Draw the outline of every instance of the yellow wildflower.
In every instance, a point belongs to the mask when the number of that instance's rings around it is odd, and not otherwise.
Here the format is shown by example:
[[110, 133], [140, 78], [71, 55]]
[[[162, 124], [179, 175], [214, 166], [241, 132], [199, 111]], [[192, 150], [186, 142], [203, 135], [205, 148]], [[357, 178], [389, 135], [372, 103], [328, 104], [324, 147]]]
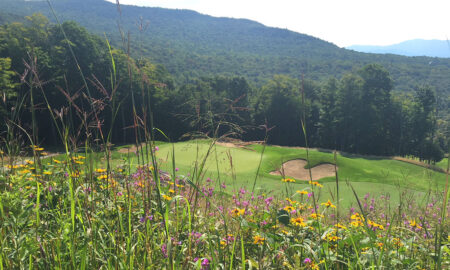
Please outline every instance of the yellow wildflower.
[[306, 225], [306, 223], [304, 223], [304, 219], [302, 217], [299, 217], [295, 218], [291, 218], [291, 223], [295, 225], [296, 226], [301, 227], [305, 227]]
[[311, 216], [310, 217], [314, 219], [317, 219], [325, 216], [322, 215], [317, 213], [313, 213], [309, 215]]
[[281, 180], [282, 182], [291, 183], [295, 183], [296, 181], [294, 179], [290, 178], [285, 178]]
[[421, 226], [417, 224], [415, 220], [410, 220], [409, 223], [410, 226], [414, 228], [414, 227], [418, 229], [422, 229], [422, 227]]
[[231, 211], [231, 215], [234, 217], [238, 217], [239, 216], [244, 215], [245, 211], [245, 209], [242, 209], [236, 208]]
[[107, 179], [107, 175], [105, 174], [101, 175], [97, 177], [98, 180]]
[[227, 242], [223, 240], [221, 240], [220, 243], [222, 250], [227, 244]]
[[30, 146], [36, 151], [42, 151], [45, 149], [40, 147], [39, 147], [35, 145]]
[[368, 226], [369, 224], [372, 228], [381, 229], [379, 230], [384, 230], [384, 226], [380, 224], [378, 224], [370, 220], [368, 220]]
[[258, 235], [257, 235], [253, 237], [254, 241], [253, 240], [253, 244], [262, 245], [264, 244], [265, 240], [266, 239]]
[[307, 195], [309, 193], [307, 191], [303, 190], [301, 191], [297, 190], [296, 193], [303, 195]]
[[328, 208], [329, 207], [336, 208], [336, 206], [332, 204], [330, 200], [329, 200], [325, 203], [321, 203], [321, 205], [323, 205], [327, 207]]
[[328, 241], [335, 242], [340, 239], [341, 239], [341, 238], [335, 235], [328, 235], [327, 238]]
[[334, 225], [336, 227], [342, 229], [347, 229], [347, 227], [338, 223]]
[[294, 201], [289, 198], [284, 199], [292, 205], [296, 204], [297, 202], [298, 201]]
[[286, 210], [284, 211], [291, 212], [295, 210], [295, 208], [291, 206], [287, 206], [282, 209]]
[[316, 181], [310, 181], [308, 182], [311, 186], [312, 185], [322, 188], [320, 187], [323, 187], [323, 185]]

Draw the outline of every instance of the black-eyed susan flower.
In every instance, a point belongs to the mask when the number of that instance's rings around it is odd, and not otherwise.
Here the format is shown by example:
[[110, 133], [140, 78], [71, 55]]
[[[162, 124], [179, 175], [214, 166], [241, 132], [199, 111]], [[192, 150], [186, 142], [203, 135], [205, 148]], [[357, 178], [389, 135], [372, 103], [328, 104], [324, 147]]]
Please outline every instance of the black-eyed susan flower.
[[107, 175], [105, 174], [103, 174], [97, 177], [98, 180], [107, 179]]
[[316, 181], [309, 181], [308, 183], [311, 185], [316, 186], [320, 188], [324, 187], [323, 186], [323, 185]]
[[373, 229], [375, 229], [384, 230], [384, 226], [380, 224], [378, 224], [370, 220], [368, 220], [368, 225]]
[[304, 219], [302, 217], [298, 217], [296, 218], [291, 218], [291, 223], [295, 226], [301, 227], [305, 227], [306, 225], [306, 223], [304, 223]]
[[324, 217], [322, 214], [317, 213], [314, 213], [310, 214], [310, 217], [314, 219], [318, 219]]
[[282, 209], [286, 210], [284, 211], [291, 212], [295, 210], [295, 208], [291, 206], [287, 206]]
[[323, 203], [320, 204], [323, 205], [327, 207], [327, 208], [332, 207], [332, 208], [336, 208], [336, 206], [332, 204], [332, 203], [329, 199], [327, 202]]
[[243, 215], [244, 215], [245, 211], [245, 209], [244, 209], [234, 208], [236, 209], [231, 210], [231, 214], [233, 217], [237, 217]]

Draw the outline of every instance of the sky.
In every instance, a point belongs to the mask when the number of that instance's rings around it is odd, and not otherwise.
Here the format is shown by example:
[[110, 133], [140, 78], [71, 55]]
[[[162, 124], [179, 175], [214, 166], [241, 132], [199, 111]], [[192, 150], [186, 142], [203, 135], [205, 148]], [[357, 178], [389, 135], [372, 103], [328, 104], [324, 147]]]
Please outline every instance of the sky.
[[[450, 0], [299, 0], [119, 0], [122, 5], [129, 4], [141, 6], [160, 7], [178, 9], [190, 9], [205, 14], [220, 17], [243, 18], [254, 20], [269, 26], [284, 28], [301, 33], [307, 34], [333, 43], [341, 47], [352, 45], [389, 45], [412, 39], [436, 39], [443, 40], [450, 39]], [[110, 2], [116, 2], [116, 0], [106, 0]]]

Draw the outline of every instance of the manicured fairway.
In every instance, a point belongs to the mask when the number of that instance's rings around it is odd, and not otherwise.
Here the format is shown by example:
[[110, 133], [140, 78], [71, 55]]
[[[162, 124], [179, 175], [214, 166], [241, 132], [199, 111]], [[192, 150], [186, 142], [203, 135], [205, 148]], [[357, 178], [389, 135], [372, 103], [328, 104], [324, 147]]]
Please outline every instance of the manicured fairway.
[[[285, 183], [280, 181], [281, 177], [268, 174], [280, 167], [282, 163], [292, 159], [306, 159], [306, 149], [288, 148], [267, 145], [262, 156], [263, 145], [252, 145], [248, 147], [226, 147], [218, 145], [212, 146], [208, 156], [206, 157], [211, 141], [200, 140], [176, 143], [173, 146], [175, 150], [175, 164], [180, 173], [191, 177], [197, 172], [204, 160], [203, 179], [211, 178], [216, 184], [225, 183], [229, 191], [243, 188], [251, 190], [253, 186], [261, 157], [262, 161], [255, 187], [256, 192], [277, 194], [281, 192], [286, 193], [286, 189], [290, 192], [302, 189], [309, 189], [309, 184], [305, 181], [300, 179], [286, 187]], [[368, 193], [377, 196], [389, 193], [392, 202], [398, 201], [400, 194], [406, 190], [416, 194], [416, 198], [420, 200], [420, 194], [424, 194], [430, 189], [440, 189], [444, 187], [445, 181], [445, 174], [423, 168], [419, 166], [394, 160], [352, 155], [338, 155], [337, 156], [340, 196], [342, 204], [356, 203], [350, 185], [352, 185], [360, 197]], [[172, 144], [160, 143], [157, 155], [163, 170], [172, 171]], [[310, 165], [313, 166], [324, 163], [334, 163], [334, 157], [333, 153], [315, 150], [309, 150]], [[320, 193], [324, 200], [335, 196], [336, 184], [335, 176], [319, 180], [324, 186]], [[128, 159], [131, 165], [136, 162], [136, 156], [131, 152]], [[127, 156], [127, 154], [118, 155], [115, 152], [115, 158]]]

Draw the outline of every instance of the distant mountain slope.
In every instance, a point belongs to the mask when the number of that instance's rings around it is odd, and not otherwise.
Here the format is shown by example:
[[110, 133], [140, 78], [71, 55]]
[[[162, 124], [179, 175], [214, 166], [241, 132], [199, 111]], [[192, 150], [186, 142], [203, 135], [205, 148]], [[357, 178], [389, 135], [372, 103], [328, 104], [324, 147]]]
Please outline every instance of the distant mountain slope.
[[385, 46], [356, 45], [353, 45], [345, 48], [360, 52], [373, 53], [385, 53], [402, 55], [409, 56], [420, 56], [441, 57], [450, 58], [450, 45], [448, 41], [442, 40], [430, 40], [416, 39], [402, 42], [397, 44]]
[[[317, 80], [342, 75], [370, 63], [379, 63], [389, 70], [394, 80], [396, 90], [412, 90], [417, 85], [426, 83], [434, 86], [439, 95], [450, 96], [450, 59], [360, 53], [337, 47], [333, 44], [310, 36], [282, 29], [267, 27], [251, 20], [212, 17], [187, 10], [175, 10], [121, 5], [120, 16], [116, 5], [102, 0], [53, 0], [55, 12], [63, 20], [74, 20], [91, 31], [102, 36], [106, 34], [115, 46], [122, 46], [118, 25], [118, 21], [127, 36], [129, 30], [131, 37], [131, 51], [135, 56], [144, 55], [156, 62], [165, 65], [180, 84], [195, 77], [216, 74], [245, 76], [257, 85], [261, 85], [275, 74], [286, 74], [298, 78], [302, 73], [308, 78]], [[23, 16], [40, 11], [52, 20], [51, 11], [45, 1], [0, 0], [0, 11]], [[146, 29], [140, 33], [137, 26], [141, 21]]]

